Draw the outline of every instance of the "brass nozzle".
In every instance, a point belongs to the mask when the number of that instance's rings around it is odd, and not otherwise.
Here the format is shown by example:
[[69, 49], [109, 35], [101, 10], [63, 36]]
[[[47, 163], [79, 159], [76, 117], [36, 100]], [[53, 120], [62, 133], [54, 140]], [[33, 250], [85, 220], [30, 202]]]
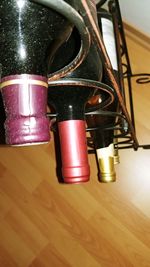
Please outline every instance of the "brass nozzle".
[[118, 149], [114, 149], [114, 164], [119, 164], [120, 163], [120, 159], [118, 151]]
[[116, 181], [116, 175], [114, 165], [114, 158], [112, 157], [103, 157], [105, 158], [101, 158], [99, 159], [100, 175], [100, 181], [104, 183], [112, 182]]
[[[114, 164], [119, 164], [120, 163], [120, 159], [117, 145], [118, 143], [118, 138], [114, 138], [114, 156], [113, 154], [114, 158]], [[115, 129], [114, 134], [117, 135], [117, 131]], [[115, 146], [116, 144], [116, 148]]]

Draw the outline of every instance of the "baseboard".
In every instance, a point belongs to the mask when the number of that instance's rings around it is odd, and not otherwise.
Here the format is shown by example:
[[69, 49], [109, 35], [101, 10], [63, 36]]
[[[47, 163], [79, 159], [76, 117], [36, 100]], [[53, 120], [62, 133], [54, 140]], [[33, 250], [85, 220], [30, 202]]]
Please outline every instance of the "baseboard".
[[150, 51], [150, 36], [147, 35], [143, 33], [137, 29], [135, 28], [131, 25], [125, 22], [123, 22], [125, 31], [125, 34], [132, 39], [138, 43], [142, 46]]

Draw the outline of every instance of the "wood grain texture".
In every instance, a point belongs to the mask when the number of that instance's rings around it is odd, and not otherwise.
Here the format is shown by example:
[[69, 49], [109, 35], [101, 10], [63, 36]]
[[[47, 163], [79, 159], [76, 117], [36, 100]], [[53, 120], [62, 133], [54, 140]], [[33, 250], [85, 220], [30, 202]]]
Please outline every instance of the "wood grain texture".
[[[150, 267], [150, 151], [140, 149], [136, 152], [129, 150], [120, 151], [121, 162], [116, 168], [118, 178], [116, 183], [110, 184], [102, 184], [98, 182], [97, 175], [97, 169], [94, 155], [89, 155], [89, 159], [91, 168], [91, 178], [90, 182], [82, 185], [64, 185], [59, 183], [56, 176], [56, 164], [54, 146], [53, 136], [51, 143], [47, 145], [22, 148], [18, 148], [0, 147], [0, 267], [120, 267]], [[133, 85], [133, 90], [135, 102], [135, 109], [137, 128], [137, 133], [140, 143], [150, 143], [150, 84], [142, 85], [137, 85], [134, 78]], [[150, 72], [150, 51], [128, 36], [127, 40], [132, 67], [134, 73], [143, 72]]]

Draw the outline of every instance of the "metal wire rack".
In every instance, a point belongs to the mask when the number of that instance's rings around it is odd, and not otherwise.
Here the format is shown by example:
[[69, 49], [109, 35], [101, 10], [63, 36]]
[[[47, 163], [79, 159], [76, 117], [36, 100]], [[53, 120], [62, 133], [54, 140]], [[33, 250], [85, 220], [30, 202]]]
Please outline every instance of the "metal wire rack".
[[[91, 112], [90, 109], [86, 108], [85, 113], [85, 117], [93, 115], [98, 116], [111, 117], [115, 117], [115, 122], [103, 125], [99, 125], [86, 129], [87, 132], [96, 131], [102, 131], [105, 135], [105, 131], [114, 131], [114, 137], [117, 141], [114, 145], [119, 149], [123, 149], [132, 148], [136, 150], [140, 147], [146, 149], [150, 149], [150, 144], [146, 145], [140, 145], [137, 140], [136, 135], [136, 130], [134, 108], [134, 104], [132, 90], [132, 80], [135, 76], [138, 84], [150, 83], [150, 73], [142, 73], [134, 74], [132, 71], [128, 51], [122, 19], [120, 8], [118, 0], [105, 0], [103, 1], [99, 1], [98, 5], [101, 6], [107, 3], [108, 5], [108, 9], [112, 16], [113, 22], [114, 27], [117, 50], [118, 65], [119, 75], [119, 86], [124, 106], [126, 103], [126, 93], [128, 90], [129, 104], [129, 109], [130, 117], [128, 118], [122, 108], [121, 101], [118, 94], [114, 97], [118, 97], [119, 109], [117, 112], [107, 111], [105, 110], [106, 104], [105, 102], [99, 103], [101, 104], [95, 106]], [[90, 86], [101, 91], [106, 90], [110, 98], [111, 92], [111, 88], [105, 84], [99, 83], [95, 81], [91, 81], [79, 79], [80, 80], [66, 79], [61, 79], [61, 80], [50, 82], [50, 86], [60, 86], [71, 85], [76, 84], [76, 86], [82, 86], [82, 82], [85, 85]], [[94, 143], [92, 137], [87, 137], [87, 144], [92, 149], [88, 151], [91, 153], [94, 147]], [[53, 113], [46, 113], [51, 118], [57, 117], [57, 114]], [[127, 84], [126, 89], [124, 83], [125, 79], [127, 80]], [[106, 101], [108, 105], [113, 101], [109, 99], [110, 100]], [[53, 124], [52, 130], [57, 129]]]
[[[150, 83], [150, 73], [133, 73], [131, 67], [129, 55], [126, 41], [124, 28], [119, 4], [118, 0], [113, 0], [109, 1], [102, 1], [102, 4], [108, 2], [109, 13], [110, 12], [112, 16], [115, 34], [116, 43], [117, 47], [118, 67], [119, 71], [119, 83], [120, 89], [124, 98], [126, 104], [126, 95], [128, 95], [129, 101], [129, 108], [131, 120], [135, 133], [136, 133], [135, 115], [134, 110], [134, 101], [132, 91], [132, 79], [136, 77], [136, 82], [141, 85]], [[121, 107], [119, 112], [111, 112], [99, 110], [90, 113], [90, 115], [104, 116], [115, 116], [116, 118], [115, 123], [108, 125], [102, 126], [98, 126], [94, 128], [87, 128], [87, 131], [97, 131], [95, 130], [102, 131], [105, 135], [105, 131], [112, 131], [118, 134], [114, 134], [114, 139], [118, 140], [115, 146], [119, 149], [124, 149], [133, 148], [135, 151], [139, 148], [150, 149], [150, 144], [141, 145], [138, 143], [136, 143], [131, 134], [131, 130], [127, 120], [123, 113]], [[92, 138], [88, 137], [87, 141], [89, 147], [94, 148], [94, 144]], [[125, 80], [127, 81], [125, 87]], [[89, 115], [87, 112], [86, 115]]]

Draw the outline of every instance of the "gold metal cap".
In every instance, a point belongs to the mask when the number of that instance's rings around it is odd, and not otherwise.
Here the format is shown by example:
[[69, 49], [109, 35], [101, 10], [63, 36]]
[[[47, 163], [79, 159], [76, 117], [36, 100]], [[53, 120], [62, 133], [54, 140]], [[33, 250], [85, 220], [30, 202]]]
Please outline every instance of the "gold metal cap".
[[104, 183], [113, 182], [117, 181], [116, 180], [116, 175], [114, 165], [114, 158], [112, 157], [103, 157], [105, 158], [101, 158], [99, 159], [100, 175], [100, 181]]
[[[117, 145], [118, 143], [118, 138], [114, 138], [114, 163], [115, 165], [120, 163], [120, 159]], [[116, 131], [115, 129], [114, 134], [117, 135], [117, 130]]]
[[114, 164], [119, 164], [120, 162], [120, 157], [118, 151], [118, 149], [114, 149]]

